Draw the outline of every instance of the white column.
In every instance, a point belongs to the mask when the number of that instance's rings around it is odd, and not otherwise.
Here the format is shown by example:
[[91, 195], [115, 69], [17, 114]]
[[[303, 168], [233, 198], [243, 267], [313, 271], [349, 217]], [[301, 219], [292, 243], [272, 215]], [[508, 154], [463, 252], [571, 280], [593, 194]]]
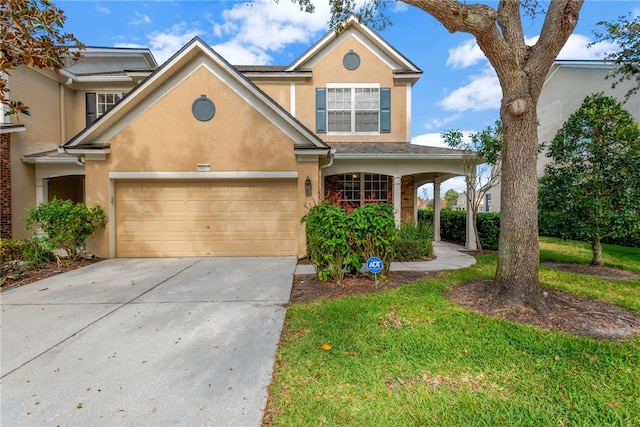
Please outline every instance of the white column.
[[433, 240], [437, 242], [441, 241], [441, 232], [440, 209], [440, 190], [441, 186], [440, 179], [436, 178], [434, 181], [434, 199], [433, 222]]
[[475, 190], [472, 184], [475, 182], [474, 176], [474, 172], [472, 171], [470, 176], [467, 177], [466, 217], [466, 245], [465, 245], [468, 250], [477, 250], [477, 244], [474, 231], [473, 224], [472, 205], [471, 200], [476, 197]]
[[399, 227], [401, 223], [401, 176], [393, 176], [393, 201], [395, 220], [397, 226]]
[[48, 179], [44, 178], [40, 179], [36, 179], [36, 205], [43, 203], [48, 201]]

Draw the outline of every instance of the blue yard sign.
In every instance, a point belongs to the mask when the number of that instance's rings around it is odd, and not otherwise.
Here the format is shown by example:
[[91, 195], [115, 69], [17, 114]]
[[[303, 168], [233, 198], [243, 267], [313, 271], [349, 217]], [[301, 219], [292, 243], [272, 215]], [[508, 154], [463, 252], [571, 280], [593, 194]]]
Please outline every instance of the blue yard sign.
[[367, 261], [367, 269], [372, 273], [376, 274], [383, 270], [383, 264], [382, 260], [378, 257], [370, 257]]

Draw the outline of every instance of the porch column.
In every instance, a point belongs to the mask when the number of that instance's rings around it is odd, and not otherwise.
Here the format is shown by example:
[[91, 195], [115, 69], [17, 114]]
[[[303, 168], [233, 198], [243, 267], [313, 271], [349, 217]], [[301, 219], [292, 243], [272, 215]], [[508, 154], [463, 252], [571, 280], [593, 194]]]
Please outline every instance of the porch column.
[[393, 199], [394, 213], [396, 225], [399, 227], [401, 223], [401, 184], [402, 176], [393, 176]]
[[434, 199], [433, 222], [433, 240], [437, 242], [441, 241], [441, 233], [440, 208], [440, 193], [441, 183], [439, 178], [434, 178]]
[[48, 201], [48, 178], [42, 178], [40, 179], [36, 179], [36, 205], [43, 203]]
[[475, 171], [471, 171], [469, 176], [466, 177], [467, 186], [466, 187], [466, 195], [467, 193], [466, 202], [466, 245], [465, 245], [468, 250], [477, 250], [477, 244], [476, 240], [473, 226], [472, 201], [476, 196], [475, 189], [473, 185], [475, 182]]

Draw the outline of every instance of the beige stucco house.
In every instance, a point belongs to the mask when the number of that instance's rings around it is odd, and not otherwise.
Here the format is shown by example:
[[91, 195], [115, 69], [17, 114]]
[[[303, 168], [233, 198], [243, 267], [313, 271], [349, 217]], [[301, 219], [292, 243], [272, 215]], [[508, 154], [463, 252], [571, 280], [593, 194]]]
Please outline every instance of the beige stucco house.
[[[606, 79], [612, 68], [612, 64], [597, 60], [556, 60], [549, 71], [540, 96], [537, 108], [537, 113], [539, 122], [538, 131], [538, 139], [541, 144], [551, 141], [563, 126], [568, 117], [578, 109], [586, 96], [600, 92], [613, 97], [622, 102], [627, 92], [633, 85], [633, 81], [628, 80], [618, 84], [615, 89], [611, 87], [612, 79]], [[496, 185], [485, 197], [485, 206], [489, 206], [489, 211], [500, 212], [501, 185]], [[640, 122], [640, 95], [635, 94], [622, 106], [629, 111], [636, 121]], [[550, 161], [543, 150], [538, 156], [537, 169], [538, 176], [542, 177], [545, 167]]]
[[[45, 200], [58, 191], [51, 187], [51, 174], [37, 171], [46, 164], [55, 164], [69, 172], [64, 176], [79, 176], [85, 191], [79, 191], [88, 205], [101, 204], [108, 214], [108, 227], [88, 241], [88, 250], [101, 257], [222, 256], [303, 255], [306, 249], [304, 228], [300, 221], [309, 206], [329, 193], [341, 192], [343, 199], [357, 205], [371, 199], [393, 203], [397, 222], [416, 220], [418, 186], [433, 182], [438, 194], [441, 181], [464, 174], [462, 157], [470, 155], [456, 150], [410, 145], [412, 87], [423, 72], [374, 32], [352, 17], [346, 21], [344, 31], [328, 33], [289, 66], [233, 66], [197, 37], [151, 74], [152, 59], [134, 75], [145, 78], [131, 83], [130, 91], [96, 120], [77, 126], [89, 112], [80, 102], [89, 100], [85, 92], [70, 94], [60, 80], [60, 94], [74, 99], [64, 120], [56, 116], [52, 133], [67, 125], [58, 150], [51, 152], [43, 145], [39, 151], [15, 151], [12, 139], [12, 161], [36, 178], [19, 191], [31, 192], [29, 203]], [[435, 238], [439, 239], [438, 212], [437, 208]], [[28, 202], [13, 209], [16, 216]], [[48, 192], [39, 188], [49, 184]]]

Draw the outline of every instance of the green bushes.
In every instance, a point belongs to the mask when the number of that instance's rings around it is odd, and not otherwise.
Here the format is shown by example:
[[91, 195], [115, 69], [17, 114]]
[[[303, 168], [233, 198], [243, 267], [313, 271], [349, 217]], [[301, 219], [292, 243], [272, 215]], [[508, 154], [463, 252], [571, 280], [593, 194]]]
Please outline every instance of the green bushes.
[[55, 198], [49, 202], [41, 204], [34, 208], [28, 210], [27, 227], [36, 226], [46, 234], [45, 241], [49, 248], [57, 248], [64, 249], [71, 259], [77, 259], [81, 253], [81, 248], [86, 240], [106, 225], [106, 217], [101, 206], [97, 205], [89, 210], [85, 204], [72, 202], [68, 200], [64, 201]]
[[324, 281], [330, 280], [341, 284], [344, 276], [344, 270], [353, 271], [360, 269], [365, 260], [372, 256], [376, 256], [382, 259], [384, 265], [383, 276], [387, 274], [393, 255], [394, 244], [397, 238], [393, 208], [385, 203], [375, 204], [369, 203], [349, 211], [332, 200], [324, 200], [312, 207], [302, 219], [305, 224], [307, 240], [307, 252], [310, 259], [316, 267], [320, 279]]
[[[441, 218], [440, 225], [441, 239], [464, 244], [466, 237], [466, 211], [459, 211], [443, 210], [440, 212]], [[500, 223], [500, 214], [496, 212], [489, 212], [487, 213], [477, 213], [477, 220], [478, 230], [481, 246], [485, 249], [497, 250], [498, 246]], [[420, 222], [432, 223], [433, 219], [433, 210], [419, 210], [418, 218]]]
[[421, 221], [416, 224], [406, 222], [401, 225], [397, 240], [394, 247], [395, 255], [394, 259], [400, 261], [407, 261], [421, 259], [425, 257], [433, 257], [432, 230], [431, 224]]
[[20, 240], [0, 239], [0, 272], [2, 277], [0, 284], [2, 284], [10, 272], [18, 270], [23, 270], [25, 265], [31, 267], [36, 268], [45, 263], [52, 261], [54, 257], [53, 253], [48, 249], [42, 239], [34, 236], [30, 239]]

